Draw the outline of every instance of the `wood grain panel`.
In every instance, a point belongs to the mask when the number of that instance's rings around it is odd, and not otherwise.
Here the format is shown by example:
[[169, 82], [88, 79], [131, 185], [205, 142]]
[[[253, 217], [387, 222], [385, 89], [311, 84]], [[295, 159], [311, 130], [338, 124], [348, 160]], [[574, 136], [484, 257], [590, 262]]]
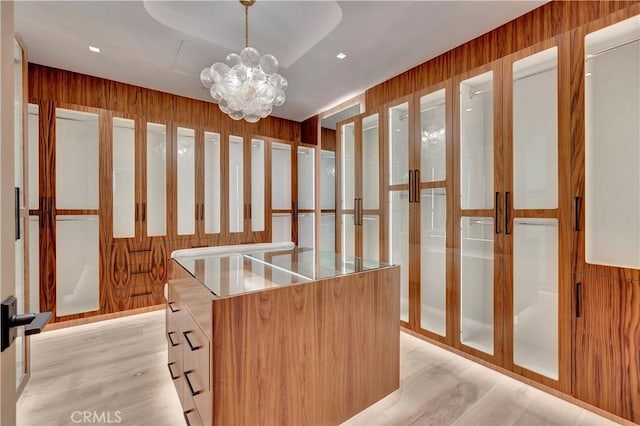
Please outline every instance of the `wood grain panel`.
[[314, 115], [301, 123], [301, 142], [311, 145], [318, 145], [322, 138], [320, 134], [320, 120], [318, 115]]
[[[399, 267], [391, 267], [382, 270], [350, 275], [340, 278], [281, 288], [219, 300], [213, 302], [213, 321], [207, 324], [212, 332], [212, 363], [213, 424], [338, 424], [399, 387]], [[182, 298], [188, 293], [189, 279], [179, 274], [175, 281], [170, 278], [171, 292], [176, 291], [191, 312], [191, 305]]]
[[622, 317], [622, 293], [624, 288], [618, 279], [594, 275], [575, 275], [576, 283], [581, 283], [581, 292], [576, 302], [579, 306], [580, 316], [575, 320], [573, 391], [575, 397], [619, 416], [625, 417], [623, 402], [625, 398], [623, 388], [624, 372], [621, 366], [625, 364], [623, 360]]
[[321, 129], [321, 149], [324, 150], [336, 152], [336, 141], [337, 139], [336, 130], [323, 127]]
[[473, 69], [581, 26], [622, 9], [633, 10], [637, 5], [638, 1], [552, 1], [491, 31], [421, 64], [401, 74], [368, 89], [365, 93], [365, 103], [367, 110], [374, 109], [393, 100]]
[[159, 120], [169, 120], [198, 125], [207, 125], [214, 128], [224, 129], [243, 134], [261, 134], [297, 142], [301, 140], [301, 123], [270, 116], [254, 124], [243, 121], [235, 121], [220, 111], [216, 104], [192, 99], [127, 84], [30, 63], [29, 68], [29, 95], [31, 100], [52, 101], [63, 103], [88, 106], [126, 114], [142, 115], [150, 121]]

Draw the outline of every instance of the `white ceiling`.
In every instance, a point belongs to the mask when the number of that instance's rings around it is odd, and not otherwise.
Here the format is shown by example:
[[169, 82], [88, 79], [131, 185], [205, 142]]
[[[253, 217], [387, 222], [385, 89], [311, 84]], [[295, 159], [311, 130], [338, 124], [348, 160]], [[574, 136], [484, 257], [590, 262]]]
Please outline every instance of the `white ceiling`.
[[[300, 121], [358, 94], [366, 89], [486, 32], [543, 4], [547, 0], [515, 1], [283, 1], [260, 0], [249, 9], [250, 44], [262, 53], [272, 53], [282, 61], [280, 73], [288, 79], [287, 100], [283, 106], [274, 108], [273, 115]], [[17, 1], [15, 8], [16, 30], [25, 41], [30, 62], [110, 79], [202, 100], [211, 100], [207, 90], [200, 85], [199, 74], [201, 69], [225, 58], [227, 54], [244, 48], [244, 18], [242, 6], [235, 1], [194, 2], [88, 1]], [[101, 54], [89, 52], [88, 45], [100, 46]], [[347, 58], [340, 60], [335, 57], [340, 52], [347, 53]]]

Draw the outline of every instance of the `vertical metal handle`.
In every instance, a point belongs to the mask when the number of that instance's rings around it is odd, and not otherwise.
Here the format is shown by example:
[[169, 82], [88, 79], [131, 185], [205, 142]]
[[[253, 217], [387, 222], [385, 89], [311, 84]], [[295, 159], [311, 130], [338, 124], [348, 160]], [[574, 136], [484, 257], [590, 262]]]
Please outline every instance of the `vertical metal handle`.
[[43, 228], [44, 226], [44, 197], [40, 197], [39, 208], [39, 212], [38, 210], [40, 228]]
[[499, 214], [499, 192], [495, 192], [494, 213], [494, 222], [495, 234], [499, 234], [500, 233], [499, 220], [498, 216]]
[[55, 214], [54, 213], [55, 206], [54, 208], [54, 199], [55, 198], [51, 197], [49, 199], [49, 216], [50, 226], [53, 226], [54, 218]]
[[575, 290], [576, 304], [576, 318], [580, 318], [581, 316], [581, 283], [579, 282], [577, 283], [576, 284]]
[[574, 199], [574, 203], [575, 223], [575, 231], [580, 231], [580, 215], [581, 201], [581, 197], [579, 196], [575, 196]]
[[139, 203], [136, 203], [135, 206], [135, 221], [138, 221], [139, 219]]
[[511, 233], [509, 228], [510, 218], [510, 192], [506, 191], [508, 192], [505, 192], [505, 206], [504, 219], [505, 217], [504, 226], [505, 234], [508, 234], [507, 235]]
[[142, 204], [142, 221], [146, 221], [146, 202], [145, 202], [143, 203]]
[[362, 198], [359, 198], [358, 201], [358, 225], [363, 225], [363, 205]]
[[414, 202], [413, 197], [413, 170], [409, 170], [409, 203], [410, 203]]
[[191, 332], [192, 333], [194, 332], [190, 330], [189, 331], [185, 331], [182, 333], [189, 346], [192, 352], [200, 349], [203, 347], [201, 346], [193, 345], [193, 344], [189, 338], [188, 336]]
[[204, 220], [205, 216], [205, 205], [203, 202], [201, 205], [201, 220]]
[[15, 187], [15, 240], [19, 240], [21, 235], [20, 228], [21, 221], [20, 220], [20, 189], [19, 187]]
[[167, 335], [172, 347], [178, 346], [180, 344], [175, 342], [174, 342], [171, 336], [174, 334], [176, 334], [176, 332], [171, 331], [173, 332], [168, 332]]
[[420, 203], [420, 193], [419, 189], [420, 181], [420, 174], [418, 169], [417, 168], [414, 172], [414, 203]]

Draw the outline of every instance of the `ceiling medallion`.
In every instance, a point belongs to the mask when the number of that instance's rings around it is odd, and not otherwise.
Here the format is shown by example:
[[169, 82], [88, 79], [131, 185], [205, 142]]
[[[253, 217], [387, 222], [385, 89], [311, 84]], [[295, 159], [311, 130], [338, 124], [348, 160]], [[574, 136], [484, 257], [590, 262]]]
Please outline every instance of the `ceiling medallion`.
[[255, 3], [255, 0], [239, 0], [245, 9], [245, 47], [239, 54], [231, 53], [226, 58], [226, 63], [216, 62], [211, 67], [203, 69], [200, 76], [202, 84], [209, 89], [213, 99], [218, 103], [220, 110], [227, 114], [234, 120], [239, 120], [244, 118], [247, 122], [254, 123], [268, 116], [272, 111], [273, 106], [280, 106], [284, 103], [286, 98], [284, 93], [288, 84], [286, 79], [277, 73], [279, 64], [275, 56], [269, 54], [261, 56], [259, 52], [248, 45], [248, 8]]

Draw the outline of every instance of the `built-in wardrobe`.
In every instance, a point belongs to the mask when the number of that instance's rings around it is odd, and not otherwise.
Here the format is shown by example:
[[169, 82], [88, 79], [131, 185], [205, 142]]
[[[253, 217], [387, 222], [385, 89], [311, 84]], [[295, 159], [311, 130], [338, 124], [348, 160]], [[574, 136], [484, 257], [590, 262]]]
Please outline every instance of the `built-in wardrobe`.
[[477, 67], [473, 67], [338, 124], [338, 208], [336, 249], [345, 253], [401, 264], [400, 322], [403, 327], [466, 354], [630, 420], [640, 422], [640, 125], [640, 13], [637, 3], [617, 13], [547, 39]]
[[[30, 103], [28, 107], [28, 140], [29, 198], [30, 303], [32, 311], [52, 311], [57, 322], [150, 307], [163, 304], [167, 260], [175, 249], [256, 242], [291, 241], [310, 248], [314, 245], [316, 229], [315, 169], [316, 147], [300, 143], [299, 123], [272, 118], [253, 126], [231, 121], [215, 109], [216, 105], [30, 64]], [[100, 93], [112, 91], [111, 97], [85, 97], [79, 92], [66, 92], [64, 83]]]

